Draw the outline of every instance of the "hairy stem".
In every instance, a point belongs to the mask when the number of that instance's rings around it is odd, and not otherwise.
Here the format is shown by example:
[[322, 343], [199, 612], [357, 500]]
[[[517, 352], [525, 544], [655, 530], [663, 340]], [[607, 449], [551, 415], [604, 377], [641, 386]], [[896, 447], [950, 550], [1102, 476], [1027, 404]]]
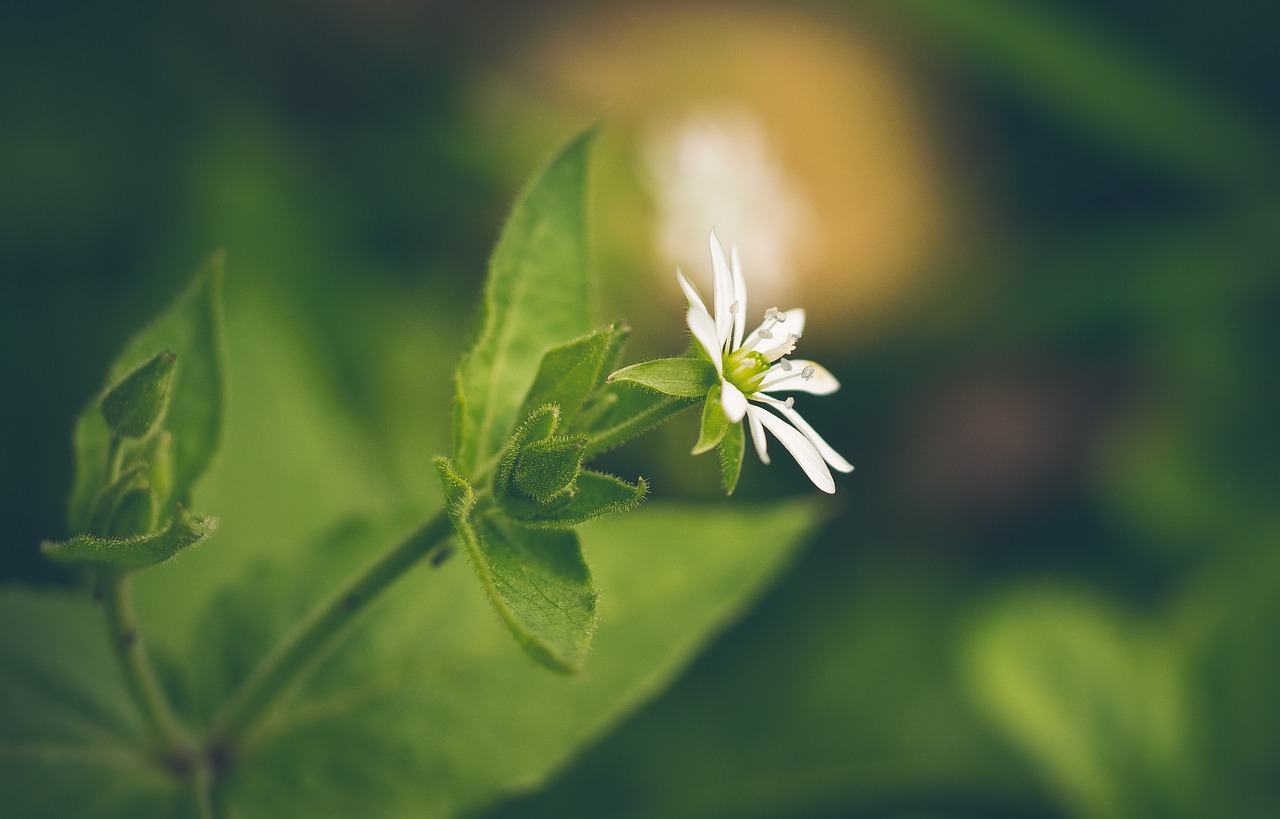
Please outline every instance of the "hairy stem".
[[208, 747], [216, 754], [230, 754], [244, 737], [254, 730], [276, 701], [311, 668], [323, 652], [363, 605], [388, 587], [420, 559], [441, 549], [452, 528], [445, 511], [441, 511], [405, 540], [389, 548], [353, 575], [315, 608], [262, 660], [214, 718], [209, 735]]
[[130, 575], [118, 572], [104, 571], [100, 574], [105, 609], [113, 647], [118, 657], [129, 688], [146, 722], [156, 748], [171, 762], [176, 763], [191, 755], [191, 743], [186, 731], [176, 717], [166, 697], [147, 654], [139, 630], [132, 598], [132, 585]]

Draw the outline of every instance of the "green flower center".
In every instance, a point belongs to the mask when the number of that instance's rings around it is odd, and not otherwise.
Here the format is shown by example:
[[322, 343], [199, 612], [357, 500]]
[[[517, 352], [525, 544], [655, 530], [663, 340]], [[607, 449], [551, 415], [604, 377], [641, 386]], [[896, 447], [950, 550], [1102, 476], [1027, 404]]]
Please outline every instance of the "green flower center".
[[771, 363], [762, 353], [740, 349], [724, 357], [723, 362], [724, 379], [748, 396], [756, 392], [763, 381], [764, 374], [770, 369]]

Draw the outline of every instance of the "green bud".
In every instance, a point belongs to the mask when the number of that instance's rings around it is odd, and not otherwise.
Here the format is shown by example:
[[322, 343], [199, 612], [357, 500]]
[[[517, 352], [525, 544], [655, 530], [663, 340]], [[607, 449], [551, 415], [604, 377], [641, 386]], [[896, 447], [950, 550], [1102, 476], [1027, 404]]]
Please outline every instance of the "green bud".
[[167, 407], [176, 354], [170, 351], [163, 351], [125, 376], [105, 394], [100, 403], [100, 408], [108, 426], [116, 436], [127, 438], [143, 438], [155, 429], [162, 419]]
[[585, 436], [554, 437], [525, 446], [517, 456], [513, 474], [514, 483], [520, 491], [537, 501], [544, 504], [572, 491], [583, 462], [585, 447]]

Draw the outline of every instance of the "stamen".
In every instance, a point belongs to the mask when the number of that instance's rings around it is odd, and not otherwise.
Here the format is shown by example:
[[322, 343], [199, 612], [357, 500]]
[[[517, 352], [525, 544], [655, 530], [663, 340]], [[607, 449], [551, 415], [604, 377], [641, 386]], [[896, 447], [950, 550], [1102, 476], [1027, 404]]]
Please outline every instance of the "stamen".
[[773, 334], [770, 330], [762, 329], [758, 331], [759, 337], [766, 340], [769, 340], [773, 338]]
[[816, 368], [812, 365], [806, 365], [802, 370], [800, 375], [804, 380], [808, 380], [812, 378], [816, 371]]
[[777, 363], [784, 371], [789, 372], [792, 370], [792, 364], [788, 359], [783, 359]]
[[794, 407], [795, 401], [794, 397], [789, 396], [784, 402], [786, 407], [790, 409]]
[[785, 323], [786, 319], [786, 314], [781, 311], [776, 311], [775, 319], [779, 323]]
[[735, 315], [739, 312], [740, 308], [740, 302], [736, 300], [730, 305], [729, 312], [734, 315]]

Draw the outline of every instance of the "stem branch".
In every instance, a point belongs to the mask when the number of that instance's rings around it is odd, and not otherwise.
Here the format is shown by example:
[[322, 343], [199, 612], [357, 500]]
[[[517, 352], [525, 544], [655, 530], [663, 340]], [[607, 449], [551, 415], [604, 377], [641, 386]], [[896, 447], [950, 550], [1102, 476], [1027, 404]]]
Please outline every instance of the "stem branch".
[[303, 676], [362, 605], [390, 585], [421, 558], [441, 548], [453, 528], [443, 510], [406, 539], [384, 551], [350, 578], [315, 608], [262, 660], [214, 718], [209, 735], [209, 747], [228, 752], [244, 736], [252, 731], [276, 700]]
[[148, 657], [139, 630], [132, 598], [132, 582], [128, 574], [104, 570], [100, 575], [104, 598], [104, 605], [113, 648], [116, 652], [129, 687], [142, 713], [157, 749], [175, 759], [189, 755], [192, 742], [176, 717], [166, 697]]

